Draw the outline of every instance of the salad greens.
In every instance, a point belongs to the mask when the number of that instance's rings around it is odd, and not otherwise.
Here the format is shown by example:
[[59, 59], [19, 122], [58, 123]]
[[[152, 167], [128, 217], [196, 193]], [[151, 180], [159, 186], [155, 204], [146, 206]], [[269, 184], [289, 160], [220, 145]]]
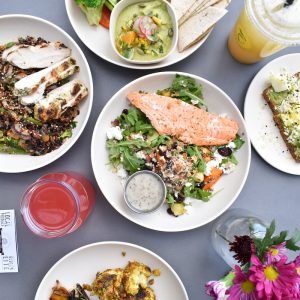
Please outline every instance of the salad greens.
[[[189, 197], [195, 199], [201, 200], [206, 202], [212, 197], [212, 187], [223, 173], [230, 173], [229, 169], [234, 167], [238, 162], [233, 153], [241, 148], [244, 143], [243, 139], [238, 135], [229, 145], [200, 147], [200, 146], [186, 144], [174, 137], [166, 135], [159, 135], [145, 114], [135, 107], [131, 107], [122, 111], [122, 113], [112, 123], [114, 129], [118, 130], [121, 135], [116, 138], [109, 138], [106, 142], [110, 163], [117, 172], [121, 168], [126, 170], [129, 175], [141, 170], [150, 170], [162, 177], [167, 187], [167, 194], [166, 201], [169, 206], [170, 213], [176, 216], [186, 213], [186, 205], [185, 198]], [[163, 90], [156, 91], [158, 94], [176, 98], [196, 106], [204, 108], [207, 107], [203, 99], [202, 88], [193, 78], [181, 75], [176, 75], [170, 87]], [[216, 155], [221, 156], [220, 161], [216, 161]], [[207, 168], [213, 169], [209, 174]], [[207, 164], [211, 164], [210, 168]]]
[[118, 0], [75, 0], [76, 3], [85, 14], [89, 24], [92, 25], [99, 25], [99, 23], [102, 17], [102, 10], [104, 5], [110, 10], [112, 10], [116, 4], [117, 4]]
[[207, 109], [207, 106], [204, 100], [202, 92], [202, 86], [199, 84], [197, 84], [195, 79], [187, 76], [177, 74], [171, 85], [171, 87], [158, 92], [158, 94], [166, 96], [177, 97], [175, 98], [180, 99], [183, 101], [196, 106]]

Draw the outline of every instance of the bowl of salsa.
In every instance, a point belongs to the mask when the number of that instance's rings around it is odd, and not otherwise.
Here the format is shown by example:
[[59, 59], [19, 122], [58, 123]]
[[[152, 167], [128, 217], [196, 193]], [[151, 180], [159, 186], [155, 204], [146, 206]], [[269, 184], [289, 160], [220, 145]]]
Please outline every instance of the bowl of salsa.
[[110, 38], [112, 46], [117, 55], [128, 62], [138, 64], [150, 64], [157, 63], [167, 58], [176, 48], [178, 39], [178, 26], [175, 12], [169, 3], [164, 0], [123, 0], [116, 5], [111, 15]]

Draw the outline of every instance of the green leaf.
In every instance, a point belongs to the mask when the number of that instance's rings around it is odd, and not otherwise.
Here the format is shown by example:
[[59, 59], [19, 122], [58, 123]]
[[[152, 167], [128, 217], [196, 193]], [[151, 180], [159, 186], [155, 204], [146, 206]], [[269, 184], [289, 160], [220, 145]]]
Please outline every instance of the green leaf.
[[235, 143], [235, 149], [234, 149], [235, 151], [241, 148], [245, 142], [241, 137], [237, 134], [234, 140], [233, 141], [234, 145]]
[[234, 155], [232, 153], [229, 158], [229, 159], [233, 164], [238, 165], [238, 161]]
[[26, 117], [24, 120], [30, 123], [40, 126], [42, 126], [42, 122], [41, 121], [36, 119], [32, 117]]
[[286, 248], [293, 251], [297, 251], [300, 250], [300, 247], [296, 245], [300, 240], [300, 231], [297, 229], [296, 229], [291, 239], [287, 240], [286, 243]]
[[150, 146], [153, 147], [158, 147], [158, 146], [167, 144], [168, 141], [171, 140], [171, 137], [165, 135], [161, 135], [152, 140]]
[[16, 44], [15, 42], [9, 42], [5, 44], [5, 49], [6, 49], [10, 48]]
[[207, 202], [211, 197], [212, 193], [208, 191], [203, 190], [194, 186], [196, 185], [193, 182], [192, 185], [188, 187], [189, 186], [185, 186], [184, 189], [184, 195], [185, 197], [189, 197]]
[[175, 199], [174, 198], [171, 194], [168, 193], [166, 199], [168, 204], [171, 204], [175, 203]]
[[197, 146], [188, 146], [187, 148], [187, 152], [190, 157], [194, 156], [195, 154], [198, 158], [198, 159], [196, 163], [197, 170], [200, 172], [204, 172], [206, 168], [206, 164], [204, 160], [203, 160], [201, 148], [200, 148]]
[[64, 139], [72, 137], [72, 129], [68, 128], [70, 129], [65, 130], [61, 136], [59, 137], [62, 139]]
[[274, 237], [273, 238], [273, 243], [274, 245], [278, 245], [284, 242], [285, 241], [288, 234], [288, 231], [284, 231], [280, 232], [280, 234]]
[[123, 161], [122, 163], [125, 169], [131, 173], [131, 174], [136, 172], [140, 170], [144, 164], [145, 164], [143, 160], [137, 157], [133, 153], [132, 154], [128, 148], [125, 148], [123, 152]]

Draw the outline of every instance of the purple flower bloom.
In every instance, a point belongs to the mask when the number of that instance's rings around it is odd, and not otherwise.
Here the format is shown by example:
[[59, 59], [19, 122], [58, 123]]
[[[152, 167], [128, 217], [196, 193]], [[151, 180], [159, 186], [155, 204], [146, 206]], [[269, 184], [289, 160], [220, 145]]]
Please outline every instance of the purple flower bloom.
[[222, 281], [210, 281], [205, 284], [206, 294], [218, 300], [222, 300], [226, 297], [225, 296], [227, 289], [224, 282]]
[[268, 263], [272, 263], [274, 261], [278, 261], [285, 255], [287, 251], [286, 246], [286, 242], [284, 242], [278, 245], [274, 245], [270, 247], [267, 253], [267, 257]]
[[241, 268], [239, 266], [235, 266], [235, 276], [234, 281], [233, 279], [234, 284], [229, 290], [229, 295], [228, 300], [255, 300], [259, 299], [255, 288], [255, 284], [251, 281], [249, 280], [249, 276], [242, 272]]

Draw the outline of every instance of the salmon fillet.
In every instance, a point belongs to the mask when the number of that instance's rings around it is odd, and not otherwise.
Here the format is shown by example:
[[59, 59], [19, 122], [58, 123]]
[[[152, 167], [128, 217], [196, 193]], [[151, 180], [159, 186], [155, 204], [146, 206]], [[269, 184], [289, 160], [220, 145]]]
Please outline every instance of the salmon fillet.
[[200, 146], [221, 145], [227, 144], [235, 138], [239, 128], [237, 122], [231, 120], [206, 111], [189, 104], [181, 100], [176, 99], [155, 94], [144, 94], [136, 92], [132, 92], [127, 95], [130, 102], [144, 113], [145, 113], [151, 122], [152, 126], [157, 130], [160, 135], [171, 135], [188, 144], [192, 144]]

